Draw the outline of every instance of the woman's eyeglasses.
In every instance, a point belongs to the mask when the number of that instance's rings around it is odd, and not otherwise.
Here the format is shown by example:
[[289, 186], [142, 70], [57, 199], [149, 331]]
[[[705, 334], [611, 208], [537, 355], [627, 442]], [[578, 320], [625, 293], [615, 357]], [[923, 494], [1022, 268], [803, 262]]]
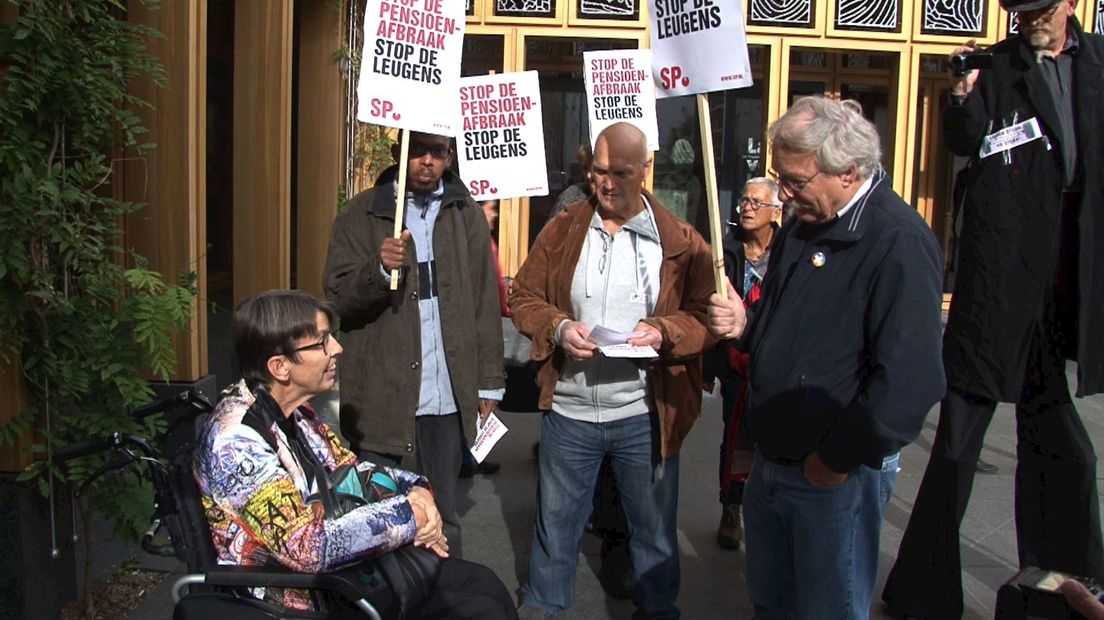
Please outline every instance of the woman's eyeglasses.
[[321, 339], [317, 342], [291, 350], [291, 355], [309, 350], [320, 349], [323, 353], [327, 355], [329, 354], [328, 350], [330, 341], [331, 341], [332, 337], [330, 332], [323, 332]]

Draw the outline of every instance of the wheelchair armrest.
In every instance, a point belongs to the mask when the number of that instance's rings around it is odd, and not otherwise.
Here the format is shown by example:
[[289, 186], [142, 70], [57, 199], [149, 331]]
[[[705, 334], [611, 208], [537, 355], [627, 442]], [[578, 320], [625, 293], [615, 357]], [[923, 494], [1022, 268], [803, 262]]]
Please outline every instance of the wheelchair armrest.
[[361, 582], [358, 574], [346, 571], [314, 574], [297, 572], [280, 567], [219, 565], [207, 568], [204, 581], [205, 585], [235, 587], [269, 587], [334, 590], [351, 602], [364, 597], [365, 584]]
[[179, 604], [191, 585], [202, 585], [238, 588], [243, 587], [272, 587], [329, 590], [338, 593], [366, 616], [370, 620], [380, 620], [381, 616], [375, 607], [365, 596], [365, 587], [360, 574], [349, 571], [317, 574], [295, 572], [287, 568], [277, 567], [218, 565], [210, 567], [205, 573], [184, 574], [173, 585], [173, 595], [174, 605]]

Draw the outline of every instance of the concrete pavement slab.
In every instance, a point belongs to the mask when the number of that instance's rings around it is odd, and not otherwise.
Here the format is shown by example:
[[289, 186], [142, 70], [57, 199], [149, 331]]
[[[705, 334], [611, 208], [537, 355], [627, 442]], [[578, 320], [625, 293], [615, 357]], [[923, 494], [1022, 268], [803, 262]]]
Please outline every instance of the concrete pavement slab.
[[[751, 618], [752, 614], [744, 586], [744, 552], [721, 550], [714, 542], [720, 511], [716, 491], [717, 445], [721, 432], [719, 398], [707, 396], [701, 417], [684, 444], [680, 466], [679, 543], [682, 566], [682, 587], [679, 602], [685, 619]], [[479, 475], [460, 483], [467, 498], [461, 508], [467, 558], [490, 566], [515, 593], [527, 572], [532, 529], [537, 469], [531, 446], [538, 440], [539, 414], [501, 412], [501, 418], [511, 430], [490, 456], [504, 466], [497, 475]], [[1017, 570], [1012, 500], [1015, 459], [1015, 424], [1012, 406], [1001, 405], [987, 436], [983, 458], [1001, 468], [996, 475], [978, 475], [962, 532], [966, 618], [992, 618], [997, 587]], [[927, 462], [938, 413], [932, 409], [919, 441], [903, 450], [896, 492], [886, 511], [882, 537], [879, 592], [896, 552]], [[587, 533], [581, 541], [574, 608], [559, 616], [565, 620], [614, 619], [630, 618], [632, 603], [613, 599], [605, 595], [597, 579], [599, 541]], [[1098, 448], [1104, 438], [1104, 396], [1077, 401], [1086, 425]], [[130, 616], [128, 620], [150, 620], [169, 617], [172, 609], [165, 583]], [[888, 618], [877, 599], [871, 611], [871, 618]]]

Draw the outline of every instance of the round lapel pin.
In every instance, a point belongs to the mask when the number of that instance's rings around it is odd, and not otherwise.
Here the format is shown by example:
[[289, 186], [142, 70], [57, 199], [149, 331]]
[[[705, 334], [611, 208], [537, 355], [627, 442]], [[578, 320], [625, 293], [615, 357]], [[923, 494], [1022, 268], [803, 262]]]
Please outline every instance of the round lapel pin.
[[823, 267], [826, 263], [826, 255], [822, 252], [815, 252], [811, 257], [811, 263], [814, 267], [818, 268]]

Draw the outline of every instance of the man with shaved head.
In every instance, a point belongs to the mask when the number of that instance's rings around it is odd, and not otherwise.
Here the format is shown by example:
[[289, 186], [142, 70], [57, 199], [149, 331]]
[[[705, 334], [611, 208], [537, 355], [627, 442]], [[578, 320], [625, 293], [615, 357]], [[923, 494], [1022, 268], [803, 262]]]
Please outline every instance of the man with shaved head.
[[[608, 454], [629, 526], [633, 600], [642, 618], [678, 618], [679, 575], [676, 532], [680, 444], [699, 413], [701, 402], [700, 354], [713, 343], [703, 323], [713, 285], [710, 248], [695, 230], [669, 213], [641, 186], [651, 163], [644, 134], [630, 123], [617, 123], [606, 128], [596, 139], [592, 172], [595, 195], [574, 204], [545, 226], [517, 276], [510, 302], [517, 328], [532, 339], [531, 357], [539, 364], [540, 406], [542, 410], [537, 508], [528, 582], [521, 590], [521, 618], [546, 618], [572, 605], [578, 546], [602, 458]], [[630, 335], [627, 343], [655, 349], [654, 359], [607, 357], [589, 337], [597, 325]]]

